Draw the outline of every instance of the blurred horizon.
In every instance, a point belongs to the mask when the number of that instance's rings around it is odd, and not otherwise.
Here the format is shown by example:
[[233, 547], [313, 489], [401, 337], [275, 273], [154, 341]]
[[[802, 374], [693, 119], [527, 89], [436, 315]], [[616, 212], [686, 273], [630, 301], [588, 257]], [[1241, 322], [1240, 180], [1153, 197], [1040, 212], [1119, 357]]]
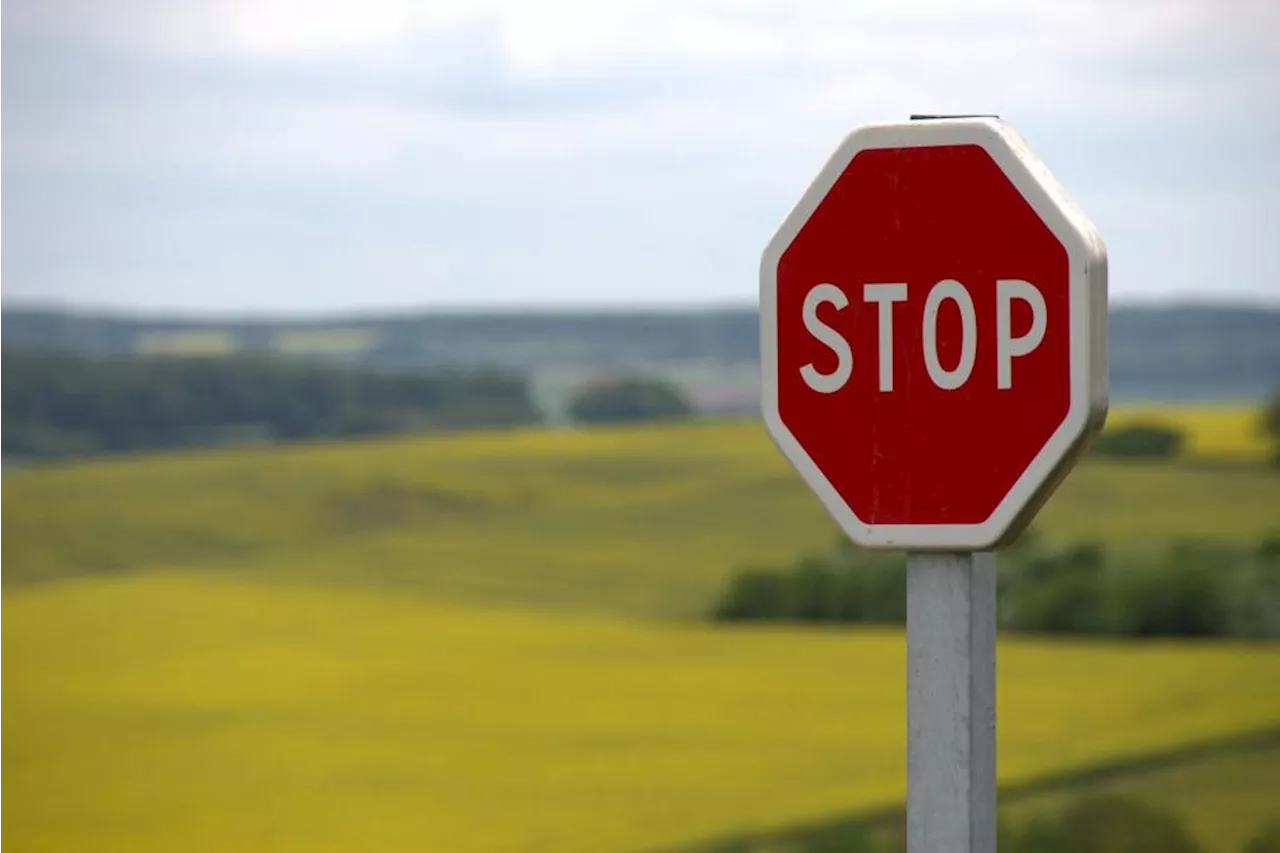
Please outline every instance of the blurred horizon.
[[[5, 296], [0, 303], [0, 310], [25, 313], [48, 313], [83, 318], [148, 322], [207, 323], [320, 324], [328, 322], [367, 322], [418, 316], [567, 316], [684, 315], [756, 312], [759, 304], [749, 299], [724, 299], [700, 301], [636, 301], [628, 303], [592, 302], [451, 302], [339, 308], [324, 307], [272, 309], [173, 308], [163, 305], [123, 306]], [[1254, 309], [1269, 313], [1280, 312], [1280, 293], [1216, 297], [1211, 294], [1184, 296], [1134, 296], [1109, 299], [1110, 311], [1234, 311]]]

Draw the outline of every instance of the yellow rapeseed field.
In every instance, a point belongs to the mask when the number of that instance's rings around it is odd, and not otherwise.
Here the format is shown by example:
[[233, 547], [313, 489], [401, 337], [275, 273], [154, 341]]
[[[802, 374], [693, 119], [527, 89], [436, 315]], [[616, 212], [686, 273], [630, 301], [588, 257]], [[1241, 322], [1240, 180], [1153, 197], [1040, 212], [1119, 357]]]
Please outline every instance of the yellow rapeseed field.
[[286, 329], [276, 333], [271, 344], [279, 352], [293, 354], [318, 354], [357, 353], [371, 348], [378, 343], [377, 336], [373, 330], [364, 328], [332, 328], [319, 327]]
[[[5, 840], [13, 850], [109, 851], [564, 851], [639, 850], [896, 802], [903, 792], [903, 640], [896, 631], [723, 630], [632, 622], [612, 617], [479, 608], [345, 587], [262, 583], [185, 571], [67, 580], [7, 593], [4, 600]], [[1272, 725], [1280, 718], [1280, 653], [1266, 646], [1007, 642], [1000, 645], [1000, 775], [1006, 782]]]
[[140, 353], [151, 355], [186, 356], [219, 356], [228, 355], [236, 351], [236, 341], [234, 335], [228, 331], [219, 329], [196, 329], [187, 331], [163, 331], [142, 333], [138, 338], [137, 348]]
[[[903, 783], [902, 636], [896, 631], [731, 630], [704, 625], [700, 618], [728, 576], [745, 565], [779, 563], [835, 542], [835, 529], [756, 424], [744, 421], [587, 430], [535, 430], [171, 454], [47, 466], [4, 474], [4, 816], [14, 850], [642, 850], [897, 802]], [[1000, 647], [1001, 776], [1021, 780], [1280, 724], [1280, 653], [1266, 645], [1012, 641]], [[1092, 538], [1122, 549], [1153, 547], [1181, 535], [1247, 542], [1280, 530], [1280, 480], [1243, 437], [1244, 416], [1160, 409], [1192, 432], [1192, 458], [1172, 463], [1085, 460], [1046, 507], [1036, 525], [1051, 539]], [[1196, 826], [1215, 825], [1209, 798]]]
[[1261, 414], [1257, 406], [1246, 403], [1180, 404], [1131, 404], [1113, 405], [1107, 421], [1108, 426], [1113, 427], [1137, 423], [1170, 425], [1183, 430], [1187, 438], [1186, 451], [1194, 456], [1219, 459], [1256, 460], [1265, 458], [1271, 449], [1261, 427]]

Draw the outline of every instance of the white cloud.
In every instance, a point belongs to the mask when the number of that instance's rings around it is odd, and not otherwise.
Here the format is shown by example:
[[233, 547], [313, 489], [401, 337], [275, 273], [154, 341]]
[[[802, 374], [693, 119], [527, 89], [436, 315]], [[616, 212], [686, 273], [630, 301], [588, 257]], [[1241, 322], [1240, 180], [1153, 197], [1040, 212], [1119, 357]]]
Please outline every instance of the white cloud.
[[[262, 301], [259, 289], [216, 286], [216, 277], [282, 280], [291, 256], [326, 257], [285, 300], [419, 299], [422, 291], [398, 290], [392, 269], [429, 269], [441, 280], [430, 299], [470, 276], [460, 292], [481, 299], [592, 295], [593, 269], [626, 252], [636, 255], [617, 279], [622, 297], [750, 294], [757, 244], [852, 125], [915, 112], [998, 112], [1015, 122], [1119, 240], [1117, 293], [1194, 288], [1200, 259], [1229, 242], [1238, 290], [1271, 290], [1263, 248], [1239, 237], [1230, 220], [1257, 209], [1266, 186], [1248, 176], [1274, 159], [1280, 124], [1264, 112], [1280, 93], [1280, 5], [1266, 0], [1129, 0], [791, 2], [596, 2], [568, 0], [413, 3], [402, 0], [116, 0], [19, 0], [6, 5], [6, 151], [6, 213], [51, 203], [50, 234], [30, 233], [35, 243], [57, 239], [67, 261], [26, 240], [6, 244], [5, 279], [27, 295], [57, 292], [61, 282], [129, 281], [129, 301], [172, 269], [204, 269], [189, 280], [192, 299]], [[194, 214], [167, 218], [164, 253], [120, 223], [141, 229], [156, 194]], [[1211, 161], [1207, 127], [1243, 127], [1226, 163]], [[111, 225], [114, 242], [92, 239], [91, 211], [134, 210]], [[262, 219], [272, 250], [218, 217]], [[368, 264], [371, 284], [351, 293], [337, 272]], [[1153, 221], [1183, 259], [1178, 268], [1157, 257]], [[393, 219], [407, 209], [436, 223], [416, 234]], [[486, 245], [493, 222], [512, 231], [499, 258]], [[307, 224], [319, 214], [354, 218], [344, 228]], [[103, 299], [126, 298], [120, 284], [103, 284]], [[529, 284], [521, 270], [538, 270], [547, 280]], [[80, 223], [57, 233], [59, 217]], [[231, 260], [201, 264], [200, 253]]]

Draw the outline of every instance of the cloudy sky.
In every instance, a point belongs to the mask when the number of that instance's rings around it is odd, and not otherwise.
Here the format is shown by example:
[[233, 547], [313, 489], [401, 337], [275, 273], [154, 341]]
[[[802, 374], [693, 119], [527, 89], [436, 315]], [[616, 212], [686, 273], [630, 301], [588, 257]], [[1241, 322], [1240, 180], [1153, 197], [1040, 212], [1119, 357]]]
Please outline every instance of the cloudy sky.
[[844, 133], [859, 124], [926, 112], [998, 112], [1024, 133], [1099, 226], [1110, 247], [1113, 297], [1129, 300], [1235, 298], [1280, 302], [1280, 7], [1268, 0], [869, 0], [751, 2], [519, 0], [420, 3], [388, 0], [7, 0], [3, 18], [3, 299], [113, 308], [254, 313], [439, 306], [746, 302], [755, 298], [757, 258], [767, 239]]

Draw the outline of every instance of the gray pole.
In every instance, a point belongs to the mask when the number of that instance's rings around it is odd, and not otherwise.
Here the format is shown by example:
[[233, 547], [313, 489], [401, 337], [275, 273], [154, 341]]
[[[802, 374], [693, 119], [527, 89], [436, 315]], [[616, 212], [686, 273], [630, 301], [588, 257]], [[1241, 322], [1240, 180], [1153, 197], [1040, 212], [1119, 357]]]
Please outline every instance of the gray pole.
[[995, 555], [990, 552], [971, 553], [910, 553], [907, 558], [908, 762], [907, 835], [909, 853], [994, 853], [996, 848], [995, 727]]

